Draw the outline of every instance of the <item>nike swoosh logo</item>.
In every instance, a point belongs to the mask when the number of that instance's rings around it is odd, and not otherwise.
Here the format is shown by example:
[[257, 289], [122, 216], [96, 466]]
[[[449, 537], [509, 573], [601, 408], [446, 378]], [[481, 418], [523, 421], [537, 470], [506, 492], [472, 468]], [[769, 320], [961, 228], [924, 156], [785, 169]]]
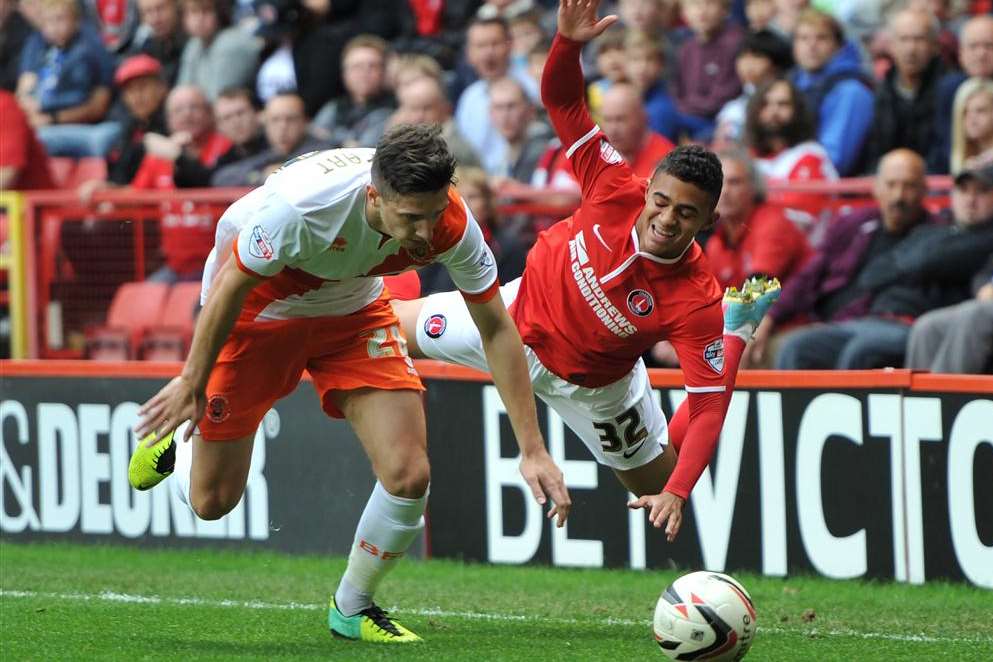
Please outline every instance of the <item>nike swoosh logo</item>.
[[596, 237], [600, 242], [608, 251], [612, 252], [612, 250], [605, 241], [601, 235], [599, 229], [601, 224], [594, 224], [592, 230]]
[[647, 440], [647, 438], [641, 441], [636, 447], [622, 454], [625, 459], [629, 459], [635, 454], [637, 453]]

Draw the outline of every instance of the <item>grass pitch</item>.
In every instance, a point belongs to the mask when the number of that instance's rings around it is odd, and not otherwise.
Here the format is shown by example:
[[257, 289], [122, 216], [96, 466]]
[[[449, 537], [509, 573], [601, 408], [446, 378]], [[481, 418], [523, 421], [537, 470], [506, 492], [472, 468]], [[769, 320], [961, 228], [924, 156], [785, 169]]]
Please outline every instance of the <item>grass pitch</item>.
[[[378, 599], [384, 608], [395, 608], [402, 621], [426, 639], [425, 644], [399, 647], [374, 646], [333, 639], [326, 629], [326, 598], [344, 567], [344, 559], [224, 551], [155, 551], [130, 548], [57, 544], [23, 544], [4, 541], [0, 545], [0, 660], [264, 660], [317, 659], [362, 660], [663, 660], [649, 631], [652, 611], [659, 593], [678, 573], [667, 571], [618, 571], [470, 565], [447, 561], [405, 562], [384, 583]], [[776, 579], [738, 573], [757, 605], [759, 630], [748, 660], [848, 661], [941, 660], [993, 661], [993, 592], [945, 583], [911, 586], [888, 583], [830, 581], [811, 577]]]

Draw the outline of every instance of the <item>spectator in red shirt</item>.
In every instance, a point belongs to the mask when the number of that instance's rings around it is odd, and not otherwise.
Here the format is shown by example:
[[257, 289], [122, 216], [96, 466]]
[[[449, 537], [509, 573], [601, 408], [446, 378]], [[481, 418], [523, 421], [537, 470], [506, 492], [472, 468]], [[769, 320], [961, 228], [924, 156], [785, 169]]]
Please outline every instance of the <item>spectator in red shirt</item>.
[[[630, 83], [618, 82], [611, 86], [601, 98], [600, 127], [608, 138], [612, 147], [618, 152], [638, 176], [650, 178], [660, 160], [674, 148], [672, 142], [650, 128], [648, 115], [642, 101], [639, 89]], [[536, 187], [553, 189], [570, 193], [579, 191], [579, 185], [573, 174], [563, 150], [557, 145], [547, 150], [540, 161], [531, 184]]]
[[[168, 190], [183, 186], [181, 178], [184, 160], [194, 160], [207, 167], [213, 167], [218, 159], [230, 146], [230, 141], [221, 134], [215, 131], [210, 106], [203, 92], [195, 86], [179, 86], [172, 90], [166, 100], [166, 121], [171, 135], [149, 134], [145, 136], [146, 155], [130, 185], [137, 189]], [[217, 216], [215, 211], [204, 205], [192, 205], [178, 201], [163, 203], [162, 234], [161, 249], [166, 263], [150, 276], [149, 280], [172, 283], [198, 280], [202, 277], [203, 264], [212, 247]]]
[[0, 190], [22, 190], [49, 189], [54, 187], [48, 167], [48, 158], [44, 148], [39, 141], [30, 126], [26, 116], [18, 104], [14, 95], [7, 91], [0, 89], [0, 115], [3, 119], [3, 138], [0, 142]]
[[719, 153], [723, 171], [723, 189], [717, 208], [719, 219], [714, 233], [706, 243], [706, 252], [714, 274], [722, 288], [742, 283], [744, 279], [755, 275], [774, 276], [785, 282], [806, 261], [812, 251], [805, 237], [785, 216], [782, 209], [764, 202], [764, 181], [753, 160], [742, 150], [727, 150]]
[[675, 147], [667, 138], [649, 128], [647, 112], [641, 102], [640, 92], [629, 83], [618, 83], [611, 86], [603, 96], [600, 113], [600, 125], [612, 145], [630, 166], [636, 175], [650, 179], [659, 161]]
[[[749, 102], [746, 113], [745, 135], [746, 143], [753, 151], [758, 168], [769, 183], [802, 182], [838, 179], [838, 175], [827, 152], [822, 145], [814, 140], [814, 127], [802, 96], [789, 80], [779, 79], [759, 88]], [[769, 195], [769, 201], [784, 207], [788, 218], [800, 228], [815, 247], [820, 243], [829, 214], [826, 197], [822, 194], [798, 192], [781, 189], [774, 195]]]

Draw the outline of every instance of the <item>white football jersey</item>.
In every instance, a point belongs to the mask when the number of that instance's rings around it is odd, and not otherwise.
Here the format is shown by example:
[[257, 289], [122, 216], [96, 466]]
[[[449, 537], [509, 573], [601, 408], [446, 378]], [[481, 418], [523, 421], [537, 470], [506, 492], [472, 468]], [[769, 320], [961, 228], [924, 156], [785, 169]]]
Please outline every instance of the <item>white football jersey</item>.
[[366, 220], [365, 213], [373, 149], [355, 148], [314, 152], [294, 159], [268, 177], [265, 184], [232, 204], [217, 224], [214, 247], [205, 267], [201, 298], [205, 302], [211, 283], [221, 265], [232, 253], [242, 270], [267, 280], [252, 291], [244, 307], [256, 319], [278, 319], [351, 314], [380, 297], [383, 289], [382, 277], [438, 261], [445, 264], [455, 284], [467, 296], [496, 293], [497, 277], [495, 260], [475, 219], [453, 186], [449, 192], [449, 205], [435, 227], [429, 252], [413, 255], [396, 240], [373, 229]]

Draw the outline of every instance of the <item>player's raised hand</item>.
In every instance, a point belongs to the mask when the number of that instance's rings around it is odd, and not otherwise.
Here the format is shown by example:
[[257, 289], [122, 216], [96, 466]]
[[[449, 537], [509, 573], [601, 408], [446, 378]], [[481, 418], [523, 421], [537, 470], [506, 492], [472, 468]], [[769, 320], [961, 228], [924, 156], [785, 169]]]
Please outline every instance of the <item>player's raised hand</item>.
[[558, 32], [563, 36], [575, 41], [586, 42], [597, 37], [619, 19], [616, 15], [610, 15], [598, 20], [597, 13], [600, 2], [599, 0], [560, 0], [558, 12], [557, 25]]
[[540, 451], [523, 457], [520, 464], [520, 472], [529, 486], [537, 503], [544, 505], [549, 497], [553, 504], [548, 513], [548, 518], [556, 518], [556, 527], [562, 527], [566, 523], [571, 506], [571, 499], [564, 482], [564, 476], [543, 446]]
[[643, 508], [649, 511], [648, 520], [657, 528], [661, 528], [663, 524], [666, 524], [665, 534], [668, 542], [673, 542], [679, 531], [682, 519], [682, 509], [685, 502], [683, 498], [669, 492], [664, 491], [660, 494], [648, 495], [640, 497], [628, 503], [629, 509], [636, 509]]
[[198, 391], [184, 377], [180, 376], [173, 379], [138, 410], [139, 423], [135, 428], [135, 434], [140, 439], [153, 432], [157, 433], [145, 443], [146, 448], [152, 446], [155, 442], [173, 431], [184, 422], [191, 421], [185, 432], [183, 441], [188, 441], [192, 436], [197, 423], [203, 416], [206, 406], [206, 394]]

